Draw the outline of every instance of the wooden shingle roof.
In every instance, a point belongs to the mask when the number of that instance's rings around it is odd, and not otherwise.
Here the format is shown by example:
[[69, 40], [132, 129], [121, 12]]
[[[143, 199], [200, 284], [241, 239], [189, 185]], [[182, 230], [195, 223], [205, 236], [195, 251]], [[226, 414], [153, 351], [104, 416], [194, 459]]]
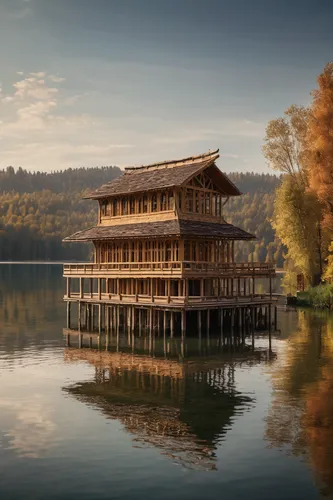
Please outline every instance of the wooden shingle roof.
[[125, 195], [135, 193], [151, 191], [181, 186], [189, 181], [194, 176], [204, 171], [213, 178], [215, 184], [224, 196], [236, 196], [241, 194], [237, 187], [218, 168], [215, 163], [216, 159], [219, 157], [218, 150], [201, 155], [170, 162], [157, 163], [151, 165], [136, 167], [127, 167], [124, 174], [85, 196], [85, 198], [92, 199], [99, 199], [112, 196]]
[[221, 239], [246, 240], [255, 239], [255, 236], [235, 226], [226, 223], [222, 224], [209, 222], [203, 222], [188, 220], [181, 220], [176, 219], [164, 221], [108, 226], [95, 226], [86, 230], [80, 231], [64, 239], [67, 242], [80, 242], [97, 240], [120, 239], [148, 238], [175, 237], [188, 237], [210, 239], [220, 238]]

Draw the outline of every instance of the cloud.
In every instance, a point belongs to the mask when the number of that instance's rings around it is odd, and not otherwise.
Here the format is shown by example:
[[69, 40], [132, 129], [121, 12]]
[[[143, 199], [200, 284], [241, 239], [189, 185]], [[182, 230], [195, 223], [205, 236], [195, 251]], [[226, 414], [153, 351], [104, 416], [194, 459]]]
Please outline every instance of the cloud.
[[51, 409], [46, 406], [41, 395], [36, 395], [27, 401], [22, 401], [2, 400], [1, 404], [3, 408], [12, 413], [11, 424], [11, 428], [4, 433], [4, 437], [8, 444], [7, 447], [15, 452], [19, 457], [34, 458], [39, 458], [45, 455], [54, 444], [57, 427], [53, 420], [53, 415]]
[[40, 79], [45, 76], [45, 73], [36, 73], [24, 79], [13, 84], [13, 85], [16, 90], [13, 97], [19, 98], [22, 100], [26, 100], [29, 98], [40, 100], [46, 100], [51, 98], [60, 91], [56, 88], [47, 86], [44, 79]]
[[[98, 164], [114, 164], [113, 158], [116, 152], [118, 159], [126, 156], [126, 152], [135, 147], [133, 143], [119, 140], [121, 135], [116, 124], [104, 119], [82, 112], [74, 108], [79, 97], [85, 98], [88, 93], [69, 95], [65, 87], [61, 92], [57, 85], [64, 82], [66, 78], [40, 71], [30, 73], [13, 83], [12, 92], [0, 95], [1, 117], [0, 129], [1, 149], [1, 161], [0, 168], [11, 165], [35, 169], [51, 170], [81, 165], [94, 166]], [[70, 112], [68, 106], [71, 102]]]
[[256, 140], [264, 136], [264, 124], [250, 120], [246, 117], [237, 119], [227, 118], [221, 113], [206, 113], [199, 119], [193, 119], [192, 115], [180, 118], [162, 109], [146, 109], [138, 98], [130, 100], [118, 88], [113, 92], [98, 90], [99, 81], [95, 82], [95, 88], [72, 88], [73, 82], [55, 72], [37, 71], [28, 73], [21, 72], [13, 83], [11, 90], [0, 93], [0, 138], [1, 142], [0, 169], [9, 165], [18, 166], [32, 170], [54, 170], [80, 166], [142, 164], [177, 157], [184, 157], [217, 147], [222, 147], [221, 156], [231, 169], [238, 159], [238, 144], [256, 144]]
[[55, 75], [48, 75], [48, 79], [53, 82], [56, 83], [62, 83], [66, 81], [67, 80], [63, 77], [62, 77]]

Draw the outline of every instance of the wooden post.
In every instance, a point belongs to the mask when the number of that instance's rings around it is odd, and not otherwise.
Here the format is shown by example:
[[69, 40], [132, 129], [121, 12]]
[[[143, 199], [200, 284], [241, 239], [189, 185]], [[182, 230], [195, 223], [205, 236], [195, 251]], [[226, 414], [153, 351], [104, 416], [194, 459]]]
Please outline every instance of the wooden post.
[[83, 298], [84, 282], [82, 277], [80, 277], [79, 280], [79, 288], [80, 296], [81, 300]]
[[152, 307], [150, 307], [149, 314], [149, 353], [153, 352], [152, 351], [152, 339], [153, 321], [153, 311]]
[[116, 345], [117, 353], [119, 350], [119, 338], [120, 324], [119, 326], [120, 318], [120, 306], [118, 305], [116, 306], [115, 307], [116, 325]]
[[93, 297], [93, 278], [90, 278], [90, 295], [92, 299]]
[[150, 280], [150, 285], [151, 291], [150, 289], [151, 295], [151, 301], [153, 304], [154, 300], [153, 284], [154, 282], [152, 277]]
[[139, 309], [138, 312], [138, 325], [139, 333], [139, 337], [141, 337], [142, 331], [142, 309]]
[[98, 278], [98, 299], [101, 300], [101, 278]]
[[186, 327], [186, 310], [182, 309], [181, 314], [181, 335], [183, 339], [185, 337]]
[[81, 328], [81, 302], [78, 302], [78, 329], [80, 332]]
[[210, 309], [207, 309], [207, 315], [206, 319], [207, 323], [206, 324], [207, 334], [207, 338], [209, 338], [210, 330]]
[[173, 338], [174, 336], [174, 311], [171, 311], [170, 314], [170, 337]]
[[242, 320], [241, 317], [241, 308], [237, 308], [238, 320], [238, 334], [240, 338], [241, 335]]
[[102, 307], [100, 303], [98, 306], [98, 324], [99, 334], [101, 334], [102, 328]]
[[67, 328], [70, 329], [71, 327], [71, 302], [68, 301], [67, 304]]
[[220, 331], [220, 338], [222, 341], [223, 335], [223, 309], [219, 309], [219, 315]]
[[135, 327], [135, 310], [134, 306], [132, 306], [132, 310], [131, 325], [132, 333], [134, 333]]
[[201, 310], [198, 310], [198, 329], [199, 337], [201, 340], [202, 332], [202, 314]]

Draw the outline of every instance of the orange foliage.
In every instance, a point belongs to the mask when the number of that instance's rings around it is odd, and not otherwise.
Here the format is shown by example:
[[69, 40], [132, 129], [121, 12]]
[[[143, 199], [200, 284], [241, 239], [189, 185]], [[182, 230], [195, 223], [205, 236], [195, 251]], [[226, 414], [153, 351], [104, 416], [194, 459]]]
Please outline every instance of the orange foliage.
[[317, 80], [318, 84], [318, 88], [312, 92], [313, 100], [311, 108], [311, 116], [309, 121], [307, 142], [309, 148], [308, 167], [310, 187], [313, 189], [320, 201], [324, 203], [325, 208], [323, 225], [333, 232], [333, 63], [330, 63], [325, 66], [323, 73], [320, 74]]

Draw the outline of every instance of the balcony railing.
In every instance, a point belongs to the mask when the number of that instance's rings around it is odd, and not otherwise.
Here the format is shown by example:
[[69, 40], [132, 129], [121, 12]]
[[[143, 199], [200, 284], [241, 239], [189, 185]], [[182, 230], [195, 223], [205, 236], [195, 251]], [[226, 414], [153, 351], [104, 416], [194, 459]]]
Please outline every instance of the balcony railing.
[[227, 263], [187, 261], [164, 261], [162, 262], [125, 262], [103, 263], [86, 263], [64, 264], [64, 276], [85, 276], [89, 277], [98, 276], [118, 276], [122, 274], [137, 275], [137, 276], [149, 274], [159, 276], [168, 276], [181, 277], [195, 274], [204, 275], [215, 273], [227, 276], [245, 276], [275, 274], [275, 266], [271, 263], [262, 263], [258, 262], [248, 263]]
[[266, 294], [244, 295], [238, 296], [229, 294], [224, 296], [206, 296], [202, 297], [198, 296], [169, 296], [153, 296], [141, 294], [133, 295], [129, 294], [125, 294], [93, 293], [93, 294], [85, 292], [81, 294], [77, 292], [72, 292], [69, 296], [65, 295], [64, 300], [85, 300], [93, 302], [99, 302], [114, 304], [134, 304], [162, 306], [176, 306], [219, 305], [236, 305], [240, 306], [249, 304], [250, 303], [267, 303], [267, 301], [278, 301], [275, 297], [269, 298]]

